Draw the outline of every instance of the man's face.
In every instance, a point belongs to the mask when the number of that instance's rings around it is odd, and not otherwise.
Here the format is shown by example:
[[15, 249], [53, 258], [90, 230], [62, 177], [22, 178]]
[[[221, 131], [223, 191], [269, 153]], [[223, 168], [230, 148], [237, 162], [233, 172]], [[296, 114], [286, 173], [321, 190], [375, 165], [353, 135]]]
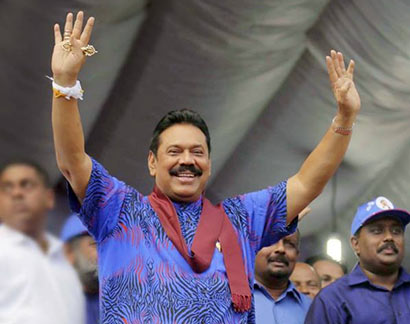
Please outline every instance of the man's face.
[[302, 293], [309, 296], [309, 297], [314, 298], [320, 290], [321, 288], [320, 278], [312, 267], [308, 264], [299, 262], [297, 263], [293, 272], [290, 279], [298, 290]]
[[298, 232], [285, 237], [275, 244], [261, 249], [258, 253], [255, 260], [255, 275], [257, 280], [268, 287], [271, 280], [284, 279], [288, 279], [294, 268], [298, 255]]
[[351, 243], [354, 250], [358, 256], [360, 261], [360, 265], [370, 272], [377, 274], [388, 274], [397, 271], [400, 266], [404, 256], [404, 229], [402, 224], [398, 219], [388, 217], [369, 222], [363, 226], [357, 236], [353, 236], [351, 239]]
[[322, 288], [326, 287], [328, 285], [338, 279], [342, 277], [344, 274], [342, 267], [334, 262], [327, 260], [318, 260], [320, 261], [316, 261], [313, 265], [314, 268], [318, 274], [321, 280], [321, 284]]
[[84, 290], [85, 292], [93, 294], [98, 292], [99, 285], [98, 276], [98, 271], [97, 252], [96, 245], [94, 240], [91, 236], [87, 235], [83, 235], [75, 239], [75, 242], [72, 242], [71, 246], [66, 250], [67, 256], [70, 261], [73, 265], [77, 272], [83, 285]]
[[163, 193], [173, 200], [178, 201], [192, 202], [198, 199], [204, 190], [208, 179], [210, 175], [211, 163], [205, 136], [200, 129], [190, 124], [176, 124], [163, 131], [160, 136], [157, 157], [151, 151], [149, 154], [148, 163], [150, 175], [155, 177], [156, 184]]
[[30, 236], [37, 235], [42, 231], [46, 218], [46, 212], [52, 208], [54, 203], [54, 199], [53, 192], [45, 186], [43, 180], [34, 168], [30, 166], [22, 164], [15, 164], [7, 167], [0, 175], [0, 213], [2, 221], [7, 225]]
[[80, 254], [84, 256], [90, 263], [94, 265], [94, 267], [97, 267], [98, 262], [97, 261], [97, 250], [95, 240], [89, 235], [84, 235], [78, 238], [78, 240], [77, 249], [79, 253]]

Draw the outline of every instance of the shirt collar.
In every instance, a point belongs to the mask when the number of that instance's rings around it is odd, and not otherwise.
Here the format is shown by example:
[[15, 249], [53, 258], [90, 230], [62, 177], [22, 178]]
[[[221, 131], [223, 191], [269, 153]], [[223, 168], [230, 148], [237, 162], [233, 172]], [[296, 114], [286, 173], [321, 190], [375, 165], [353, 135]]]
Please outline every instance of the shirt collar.
[[49, 233], [46, 233], [46, 237], [49, 244], [49, 248], [47, 254], [51, 256], [58, 255], [63, 251], [63, 242], [59, 239], [53, 235]]
[[[367, 276], [366, 276], [362, 270], [359, 265], [359, 263], [358, 262], [352, 271], [348, 276], [348, 282], [349, 286], [352, 286], [367, 282], [371, 283]], [[410, 275], [406, 272], [404, 268], [400, 267], [398, 280], [397, 281], [394, 287], [395, 288], [399, 286], [404, 283], [410, 283]]]
[[185, 210], [189, 211], [190, 210], [194, 210], [201, 207], [202, 205], [202, 196], [203, 198], [202, 194], [199, 199], [195, 201], [191, 202], [178, 202], [172, 201], [173, 204], [176, 210]]
[[12, 228], [5, 224], [0, 224], [0, 228], [1, 234], [2, 236], [7, 238], [7, 242], [22, 243], [26, 242], [30, 240], [30, 238], [22, 233]]
[[[36, 242], [30, 237], [21, 232], [14, 229], [10, 227], [5, 224], [0, 224], [0, 233], [6, 237], [8, 242], [13, 242], [17, 244], [29, 244], [33, 245], [38, 246]], [[47, 254], [51, 256], [60, 253], [62, 250], [62, 242], [54, 236], [46, 232], [46, 239], [49, 245], [48, 249]]]
[[363, 283], [364, 282], [369, 282], [369, 280], [365, 274], [363, 272], [358, 263], [357, 263], [351, 272], [348, 276], [348, 282], [349, 286], [351, 286]]
[[[293, 283], [289, 280], [287, 289], [283, 292], [275, 302], [278, 302], [283, 299], [288, 295], [292, 295], [300, 305], [302, 303], [302, 299], [301, 294], [296, 288]], [[267, 296], [272, 299], [273, 299], [269, 292], [267, 290], [262, 284], [255, 280], [254, 286], [255, 288], [260, 290]]]
[[399, 271], [399, 276], [398, 280], [395, 285], [395, 288], [405, 283], [410, 283], [410, 276], [406, 271], [405, 269], [401, 267]]

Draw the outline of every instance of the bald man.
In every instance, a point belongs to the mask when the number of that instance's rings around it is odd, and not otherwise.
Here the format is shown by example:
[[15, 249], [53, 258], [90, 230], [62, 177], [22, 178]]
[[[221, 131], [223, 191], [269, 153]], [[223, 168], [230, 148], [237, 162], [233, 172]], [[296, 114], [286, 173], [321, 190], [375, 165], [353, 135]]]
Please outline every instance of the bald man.
[[298, 290], [302, 293], [308, 296], [313, 299], [321, 289], [321, 282], [319, 276], [313, 267], [306, 263], [301, 262], [297, 262], [294, 270], [291, 276], [290, 275], [290, 279]]
[[324, 260], [319, 260], [312, 264], [313, 267], [316, 271], [320, 277], [321, 281], [322, 287], [323, 288], [340, 278], [344, 276], [346, 272], [342, 265], [336, 261], [328, 259], [322, 259]]

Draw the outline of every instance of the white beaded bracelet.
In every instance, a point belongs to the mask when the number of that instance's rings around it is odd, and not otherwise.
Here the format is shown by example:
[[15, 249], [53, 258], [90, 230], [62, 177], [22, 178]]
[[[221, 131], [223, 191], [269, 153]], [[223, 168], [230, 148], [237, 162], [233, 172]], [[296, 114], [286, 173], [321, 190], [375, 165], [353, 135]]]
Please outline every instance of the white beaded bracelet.
[[68, 100], [72, 98], [76, 99], [83, 100], [83, 95], [84, 91], [81, 86], [81, 84], [79, 80], [77, 80], [75, 85], [72, 87], [64, 87], [59, 85], [55, 82], [53, 78], [52, 78], [48, 76], [46, 77], [53, 81], [52, 83], [53, 91], [54, 95], [56, 98], [63, 97]]

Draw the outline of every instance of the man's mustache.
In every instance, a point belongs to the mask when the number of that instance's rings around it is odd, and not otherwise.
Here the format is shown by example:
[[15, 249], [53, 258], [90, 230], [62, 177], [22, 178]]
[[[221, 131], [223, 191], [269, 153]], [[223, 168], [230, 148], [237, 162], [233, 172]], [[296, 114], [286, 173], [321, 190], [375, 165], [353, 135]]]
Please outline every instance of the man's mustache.
[[182, 173], [187, 171], [191, 173], [195, 176], [201, 176], [203, 171], [197, 168], [193, 165], [181, 165], [181, 166], [171, 169], [169, 172], [171, 176], [178, 176], [178, 174]]
[[390, 248], [396, 253], [400, 252], [399, 251], [395, 244], [392, 242], [388, 242], [384, 244], [377, 250], [377, 253], [379, 253], [388, 248]]
[[289, 265], [289, 261], [288, 260], [285, 256], [281, 255], [279, 255], [272, 257], [268, 258], [268, 262], [281, 262], [285, 264], [285, 265]]

